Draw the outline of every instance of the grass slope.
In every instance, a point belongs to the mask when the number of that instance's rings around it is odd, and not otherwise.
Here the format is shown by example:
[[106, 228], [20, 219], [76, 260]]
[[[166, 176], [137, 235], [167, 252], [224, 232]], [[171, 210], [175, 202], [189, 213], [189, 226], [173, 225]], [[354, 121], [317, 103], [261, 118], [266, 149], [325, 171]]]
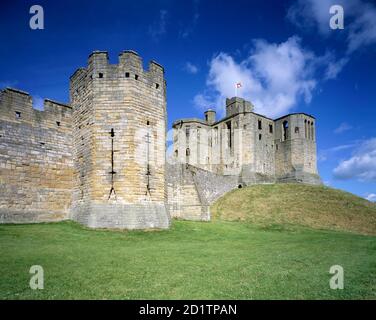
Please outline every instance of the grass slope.
[[340, 230], [372, 235], [376, 235], [376, 204], [346, 192], [322, 186], [312, 186], [300, 184], [273, 184], [269, 185], [257, 185], [235, 190], [223, 196], [210, 208], [214, 219], [247, 221], [259, 225], [271, 225], [276, 224], [287, 225], [291, 224], [323, 229]]
[[[71, 222], [28, 225], [0, 225], [0, 299], [7, 299], [172, 299], [319, 299], [376, 299], [376, 237], [329, 231], [312, 230], [300, 227], [284, 230], [265, 227], [259, 228], [247, 223], [217, 221], [209, 223], [181, 221], [174, 221], [171, 230], [155, 232], [124, 232], [89, 230]], [[329, 288], [329, 267], [339, 264], [344, 267], [345, 275], [345, 290], [333, 290]], [[31, 265], [43, 265], [45, 276], [45, 290], [31, 290], [29, 286], [29, 269]]]

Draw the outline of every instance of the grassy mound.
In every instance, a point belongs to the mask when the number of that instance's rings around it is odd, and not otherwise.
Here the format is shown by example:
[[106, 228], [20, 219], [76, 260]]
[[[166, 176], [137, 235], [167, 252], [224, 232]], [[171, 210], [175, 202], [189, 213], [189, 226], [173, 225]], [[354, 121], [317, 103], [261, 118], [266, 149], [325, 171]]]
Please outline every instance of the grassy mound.
[[322, 186], [313, 186], [298, 184], [272, 184], [270, 185], [257, 185], [235, 190], [225, 195], [215, 202], [211, 209], [213, 219], [246, 221], [259, 225], [297, 225], [320, 229], [340, 230], [372, 235], [376, 235], [376, 204], [346, 192]]

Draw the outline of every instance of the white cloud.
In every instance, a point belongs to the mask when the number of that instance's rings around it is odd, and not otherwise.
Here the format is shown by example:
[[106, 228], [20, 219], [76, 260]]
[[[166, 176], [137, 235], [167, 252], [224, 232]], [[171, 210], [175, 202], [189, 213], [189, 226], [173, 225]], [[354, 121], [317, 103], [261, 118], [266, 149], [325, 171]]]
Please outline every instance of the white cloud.
[[207, 79], [207, 90], [196, 95], [194, 102], [199, 107], [207, 107], [207, 104], [222, 108], [218, 110], [223, 116], [224, 110], [225, 98], [235, 96], [235, 83], [242, 82], [242, 88], [238, 90], [238, 95], [252, 102], [255, 107], [255, 112], [261, 113], [271, 117], [276, 117], [284, 114], [292, 110], [300, 99], [307, 103], [311, 102], [313, 91], [317, 84], [315, 73], [318, 67], [326, 65], [333, 59], [331, 55], [320, 57], [315, 56], [312, 52], [303, 48], [299, 37], [292, 37], [280, 44], [269, 43], [264, 40], [255, 40], [253, 50], [247, 58], [239, 62], [235, 61], [233, 57], [226, 53], [221, 52], [212, 58]]
[[190, 62], [186, 62], [185, 67], [184, 65], [184, 69], [187, 73], [192, 74], [197, 74], [199, 70], [198, 67]]
[[342, 123], [338, 126], [340, 127], [337, 127], [334, 131], [335, 134], [340, 134], [344, 132], [352, 129], [352, 126], [345, 122]]
[[168, 11], [166, 10], [160, 10], [158, 19], [150, 26], [148, 31], [149, 33], [152, 37], [154, 41], [159, 41], [159, 39], [162, 35], [166, 33], [166, 27], [168, 15]]
[[335, 178], [342, 180], [355, 179], [361, 181], [365, 181], [376, 182], [376, 138], [372, 138], [363, 142], [360, 147], [356, 149], [352, 156], [348, 159], [341, 161], [338, 166], [334, 169], [333, 173]]
[[298, 26], [307, 29], [317, 27], [320, 33], [325, 36], [333, 35], [337, 31], [330, 29], [329, 22], [332, 16], [329, 12], [331, 5], [339, 5], [343, 6], [345, 19], [344, 32], [348, 55], [362, 47], [376, 43], [376, 6], [368, 1], [360, 0], [297, 0], [289, 9], [287, 15], [288, 19]]
[[365, 198], [368, 200], [372, 202], [376, 202], [376, 194], [372, 193], [368, 194]]

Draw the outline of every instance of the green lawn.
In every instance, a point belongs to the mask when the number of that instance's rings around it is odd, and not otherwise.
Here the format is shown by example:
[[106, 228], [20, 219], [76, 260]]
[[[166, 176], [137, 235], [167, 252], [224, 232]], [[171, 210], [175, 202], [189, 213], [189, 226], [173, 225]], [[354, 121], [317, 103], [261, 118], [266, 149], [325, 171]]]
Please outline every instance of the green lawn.
[[[198, 222], [174, 221], [171, 230], [150, 232], [124, 232], [89, 230], [71, 222], [31, 225], [0, 225], [0, 299], [221, 299], [376, 299], [376, 237], [339, 232], [280, 226], [257, 227], [245, 222], [229, 222], [219, 221], [207, 223]], [[45, 290], [31, 290], [29, 286], [29, 269], [31, 265], [42, 265], [45, 273]], [[333, 265], [342, 265], [345, 272], [345, 290], [333, 290], [329, 288], [329, 268]]]

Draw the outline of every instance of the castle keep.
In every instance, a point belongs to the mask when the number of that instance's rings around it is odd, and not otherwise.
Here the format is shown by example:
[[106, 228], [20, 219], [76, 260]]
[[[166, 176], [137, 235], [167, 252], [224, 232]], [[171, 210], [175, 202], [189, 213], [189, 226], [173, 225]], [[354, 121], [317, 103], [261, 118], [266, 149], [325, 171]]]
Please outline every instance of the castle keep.
[[316, 165], [315, 119], [303, 113], [290, 115], [274, 120], [255, 113], [251, 103], [237, 97], [226, 100], [226, 117], [217, 121], [215, 111], [209, 109], [205, 114], [205, 119], [184, 119], [173, 122], [173, 143], [171, 156], [166, 159], [166, 86], [163, 67], [151, 60], [148, 70], [144, 70], [141, 57], [135, 51], [125, 51], [121, 53], [117, 64], [110, 64], [107, 52], [95, 51], [89, 57], [87, 66], [76, 71], [70, 78], [70, 105], [46, 99], [43, 112], [32, 107], [32, 97], [26, 92], [10, 88], [0, 92], [0, 223], [56, 221], [67, 219], [72, 219], [86, 226], [97, 228], [123, 228], [127, 229], [168, 228], [172, 217], [196, 220], [210, 220], [210, 205], [219, 197], [232, 189], [255, 183], [298, 182], [315, 184], [320, 182]]
[[315, 120], [312, 116], [302, 113], [290, 114], [274, 120], [253, 112], [253, 104], [240, 98], [226, 99], [226, 116], [222, 119], [216, 121], [216, 112], [212, 110], [205, 111], [205, 119], [184, 119], [173, 122], [173, 159], [175, 163], [172, 167], [175, 172], [170, 180], [170, 199], [173, 216], [201, 220], [210, 220], [209, 207], [218, 197], [234, 188], [257, 183], [296, 182], [315, 184], [321, 183], [317, 170], [316, 161]]

